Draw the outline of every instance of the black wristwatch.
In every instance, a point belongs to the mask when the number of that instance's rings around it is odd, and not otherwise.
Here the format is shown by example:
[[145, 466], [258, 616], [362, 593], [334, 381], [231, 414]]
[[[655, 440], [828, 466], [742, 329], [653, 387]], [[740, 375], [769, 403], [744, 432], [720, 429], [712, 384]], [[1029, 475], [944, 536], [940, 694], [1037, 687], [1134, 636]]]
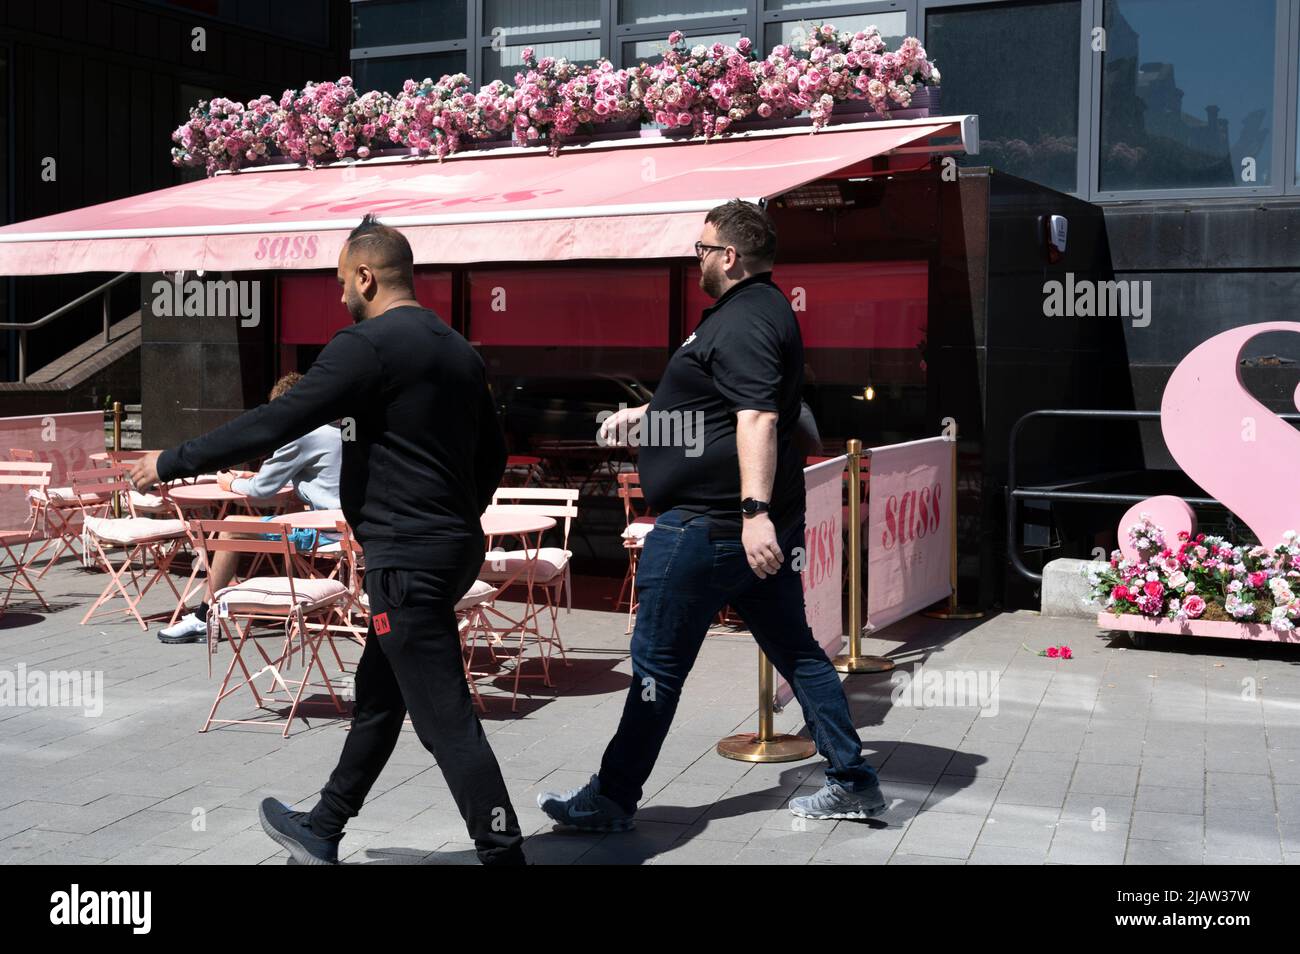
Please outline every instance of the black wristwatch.
[[751, 497], [747, 497], [742, 500], [741, 505], [742, 516], [749, 517], [762, 513], [767, 513], [769, 510], [769, 503], [765, 501], [761, 501]]

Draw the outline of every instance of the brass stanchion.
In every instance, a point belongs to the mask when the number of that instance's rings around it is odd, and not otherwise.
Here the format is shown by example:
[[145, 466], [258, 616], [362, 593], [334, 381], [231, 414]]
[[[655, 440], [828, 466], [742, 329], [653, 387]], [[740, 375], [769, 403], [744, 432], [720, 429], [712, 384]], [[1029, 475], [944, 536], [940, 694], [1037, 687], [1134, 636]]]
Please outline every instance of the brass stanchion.
[[771, 763], [801, 760], [812, 757], [816, 752], [815, 743], [799, 736], [774, 734], [773, 718], [774, 714], [774, 682], [773, 667], [769, 659], [759, 650], [759, 731], [755, 733], [744, 733], [724, 738], [716, 746], [718, 754], [734, 760], [753, 762]]
[[[121, 402], [114, 401], [113, 406], [113, 450], [115, 455], [121, 451], [121, 439], [123, 406]], [[122, 513], [121, 496], [119, 492], [113, 492], [112, 508], [114, 517], [121, 517]], [[117, 461], [116, 455], [112, 462], [116, 467]]]
[[838, 672], [851, 673], [885, 672], [895, 668], [895, 664], [886, 657], [860, 655], [860, 643], [862, 627], [861, 506], [860, 480], [862, 444], [857, 438], [847, 441], [848, 467], [850, 478], [849, 500], [848, 559], [849, 564], [848, 653], [839, 655], [832, 662]]
[[984, 618], [984, 614], [981, 610], [958, 607], [957, 598], [958, 572], [957, 523], [957, 439], [956, 426], [953, 422], [951, 478], [952, 494], [952, 511], [950, 545], [951, 549], [950, 566], [950, 579], [951, 591], [945, 608], [924, 611], [923, 615], [930, 618], [952, 620], [967, 620]]

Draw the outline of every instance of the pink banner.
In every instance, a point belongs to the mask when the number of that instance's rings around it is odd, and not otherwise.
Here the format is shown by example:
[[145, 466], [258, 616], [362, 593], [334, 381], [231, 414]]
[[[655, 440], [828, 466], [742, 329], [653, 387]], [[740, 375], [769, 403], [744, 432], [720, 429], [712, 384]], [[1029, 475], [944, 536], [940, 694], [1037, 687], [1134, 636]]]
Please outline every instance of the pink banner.
[[[50, 487], [67, 487], [69, 472], [91, 468], [90, 454], [103, 452], [105, 448], [104, 416], [102, 412], [95, 411], [0, 418], [0, 458], [10, 460], [12, 449], [33, 450], [38, 461], [54, 462]], [[29, 509], [24, 488], [15, 486], [0, 486], [0, 530], [24, 529], [28, 522]]]
[[951, 593], [952, 474], [954, 441], [939, 437], [870, 449], [866, 629], [871, 633], [947, 597]]
[[[843, 523], [842, 486], [847, 457], [843, 456], [805, 468], [806, 517], [803, 553], [786, 555], [801, 573], [806, 618], [815, 638], [831, 658], [839, 653], [843, 643], [842, 597]], [[777, 672], [775, 687], [775, 703], [779, 708], [793, 699], [793, 690]]]

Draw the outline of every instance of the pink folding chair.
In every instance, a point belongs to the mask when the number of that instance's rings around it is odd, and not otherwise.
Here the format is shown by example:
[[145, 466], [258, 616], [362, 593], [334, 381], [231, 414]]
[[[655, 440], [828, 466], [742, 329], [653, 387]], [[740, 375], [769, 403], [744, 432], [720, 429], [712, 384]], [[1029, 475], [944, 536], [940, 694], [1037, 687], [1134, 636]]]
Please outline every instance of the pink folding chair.
[[[106, 517], [83, 511], [83, 558], [88, 565], [97, 565], [109, 574], [109, 583], [83, 616], [82, 625], [88, 624], [103, 607], [121, 597], [126, 607], [110, 611], [131, 616], [147, 631], [148, 625], [139, 608], [143, 599], [157, 582], [164, 581], [179, 601], [180, 594], [169, 574], [172, 562], [187, 538], [184, 522], [176, 519], [152, 519], [135, 513], [129, 497], [131, 485], [126, 476], [126, 469], [120, 465], [75, 472], [70, 475], [73, 496], [77, 499], [102, 499], [104, 503], [93, 506], [107, 508], [114, 497], [126, 501], [127, 517]], [[122, 551], [121, 564], [115, 566], [110, 552]]]
[[644, 547], [645, 537], [654, 529], [655, 517], [650, 514], [644, 503], [644, 495], [637, 472], [622, 472], [617, 475], [617, 494], [623, 504], [625, 527], [621, 534], [622, 545], [628, 556], [628, 567], [614, 606], [616, 612], [626, 599], [628, 607], [628, 621], [625, 635], [631, 633], [636, 610], [635, 586], [639, 557]]
[[[107, 515], [109, 500], [101, 495], [88, 494], [83, 498], [77, 497], [70, 486], [56, 487], [47, 486], [29, 491], [29, 502], [33, 511], [33, 520], [40, 524], [45, 539], [40, 548], [30, 557], [29, 566], [53, 546], [54, 552], [36, 578], [42, 579], [52, 565], [68, 550], [85, 560], [84, 553], [78, 554], [81, 531], [77, 518], [89, 512], [100, 516]], [[36, 462], [35, 451], [11, 448], [10, 455], [14, 462]]]
[[[30, 514], [28, 526], [22, 530], [0, 530], [0, 582], [7, 578], [9, 582], [0, 605], [0, 618], [5, 614], [15, 587], [21, 587], [32, 593], [48, 613], [50, 608], [28, 573], [29, 559], [26, 552], [36, 536], [38, 521], [38, 512], [33, 508]], [[22, 487], [30, 500], [32, 491], [43, 491], [48, 487], [53, 464], [48, 462], [15, 462], [0, 462], [0, 487]], [[22, 546], [19, 553], [14, 552], [16, 546]]]
[[[266, 556], [280, 564], [284, 575], [252, 577], [215, 592], [208, 585], [210, 653], [216, 650], [218, 632], [231, 644], [232, 656], [202, 732], [217, 724], [244, 724], [283, 727], [283, 736], [287, 738], [308, 684], [325, 689], [340, 716], [346, 711], [321, 661], [320, 646], [330, 636], [335, 623], [346, 624], [347, 587], [337, 579], [307, 579], [294, 577], [294, 546], [287, 532], [272, 540], [233, 535], [249, 533], [249, 522], [233, 520], [192, 520], [190, 532], [210, 566], [212, 553], [223, 551]], [[271, 703], [289, 703], [283, 723], [264, 720], [217, 718], [217, 711], [223, 701], [246, 686], [258, 708], [271, 710]], [[259, 626], [274, 626], [282, 631], [277, 652], [270, 654], [252, 631]], [[297, 654], [303, 667], [302, 679], [287, 679]], [[260, 691], [256, 681], [265, 675], [271, 686]], [[313, 669], [320, 675], [320, 683], [310, 682]], [[251, 656], [254, 648], [260, 660]]]

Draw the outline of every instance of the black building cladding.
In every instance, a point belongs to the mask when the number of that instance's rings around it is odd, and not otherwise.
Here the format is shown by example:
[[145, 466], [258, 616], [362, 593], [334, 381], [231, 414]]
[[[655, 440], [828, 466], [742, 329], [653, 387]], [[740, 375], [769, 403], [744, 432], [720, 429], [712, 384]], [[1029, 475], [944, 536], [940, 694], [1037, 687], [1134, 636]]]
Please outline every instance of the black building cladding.
[[[307, 80], [339, 76], [347, 71], [350, 5], [344, 0], [167, 0], [6, 0], [0, 7], [0, 168], [5, 174], [5, 222], [21, 221], [171, 186], [196, 174], [175, 169], [170, 162], [171, 134], [198, 100], [218, 95], [238, 99], [300, 87]], [[0, 321], [33, 321], [109, 278], [102, 274], [0, 280]], [[101, 315], [94, 301], [80, 318], [64, 318], [31, 335], [28, 369], [38, 368], [96, 332]], [[118, 285], [113, 320], [132, 312], [139, 299], [138, 287], [130, 281]], [[16, 378], [16, 351], [11, 333], [1, 331], [6, 381]]]

